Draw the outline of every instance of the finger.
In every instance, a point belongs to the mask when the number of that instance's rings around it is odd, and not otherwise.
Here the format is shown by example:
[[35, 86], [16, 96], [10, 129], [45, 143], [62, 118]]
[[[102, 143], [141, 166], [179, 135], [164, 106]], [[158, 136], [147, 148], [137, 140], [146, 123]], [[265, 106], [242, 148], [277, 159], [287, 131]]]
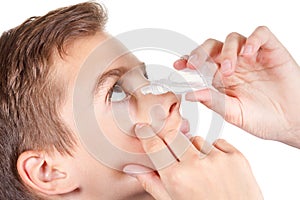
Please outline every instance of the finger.
[[239, 125], [242, 123], [241, 120], [241, 114], [239, 100], [233, 97], [228, 96], [224, 94], [209, 88], [197, 91], [188, 93], [185, 96], [186, 101], [199, 102], [205, 105], [205, 106], [221, 115], [225, 120], [235, 125]]
[[182, 133], [177, 131], [178, 130], [172, 130], [162, 135], [162, 137], [165, 143], [166, 143], [170, 150], [176, 157], [178, 161], [183, 161], [194, 155], [199, 153], [191, 143], [187, 137], [183, 134]]
[[149, 172], [151, 173], [141, 174], [137, 174], [136, 177], [137, 179], [141, 184], [145, 191], [146, 191], [156, 199], [159, 200], [171, 200], [171, 198], [165, 188], [158, 175], [154, 172]]
[[188, 60], [187, 67], [193, 69], [195, 68], [201, 71], [201, 66], [206, 62], [213, 62], [214, 59], [213, 58], [217, 57], [222, 48], [223, 43], [213, 39], [209, 39], [204, 42], [204, 43], [194, 50], [192, 51]]
[[[150, 138], [145, 139], [141, 139], [144, 149], [158, 171], [162, 170], [165, 167], [169, 166], [177, 161], [183, 161], [188, 158], [192, 155], [199, 153], [191, 144], [189, 140], [185, 135], [181, 133], [176, 129], [172, 129], [161, 133], [159, 138], [158, 134], [156, 136], [150, 126], [145, 126], [139, 129], [136, 129], [136, 133], [138, 137], [143, 137], [150, 134], [155, 135]], [[141, 132], [143, 132], [143, 136], [141, 136]], [[165, 157], [170, 158], [167, 160]]]
[[155, 134], [155, 133], [149, 125], [137, 125], [135, 128], [135, 132], [137, 136], [140, 140], [142, 144], [143, 148], [152, 162], [156, 170], [160, 170], [176, 162], [177, 162], [177, 158], [172, 154], [167, 146], [159, 136]]
[[227, 140], [221, 139], [219, 139], [215, 141], [213, 145], [218, 149], [223, 152], [225, 153], [229, 153], [238, 152], [238, 150], [233, 146], [226, 141]]
[[143, 166], [139, 165], [129, 164], [131, 165], [128, 165], [123, 168], [123, 172], [131, 176], [136, 178], [141, 184], [142, 187], [150, 194], [156, 199], [162, 200], [166, 199], [170, 199], [170, 198], [163, 184], [160, 179], [159, 175], [154, 171], [153, 170]]
[[211, 145], [201, 137], [199, 136], [194, 136], [196, 137], [192, 137], [190, 140], [196, 149], [200, 152], [200, 156], [204, 156], [208, 154], [212, 149], [213, 146]]
[[196, 149], [200, 151], [204, 143], [204, 139], [203, 138], [199, 136], [194, 136], [196, 137], [192, 137], [190, 140], [195, 147]]
[[272, 50], [278, 48], [278, 45], [281, 44], [275, 36], [268, 28], [264, 26], [259, 26], [261, 27], [256, 28], [254, 32], [248, 37], [246, 41], [243, 49], [241, 53], [241, 55], [246, 56], [250, 56], [256, 53], [261, 47], [261, 49]]
[[187, 61], [189, 57], [190, 56], [185, 55], [181, 57], [181, 58], [174, 62], [173, 67], [178, 70], [181, 70], [187, 68]]
[[200, 102], [209, 108], [222, 115], [223, 117], [225, 114], [225, 100], [226, 96], [212, 89], [206, 88], [208, 89], [205, 89], [193, 92], [190, 92], [185, 95], [185, 99], [188, 101], [196, 102]]
[[219, 55], [221, 51], [223, 46], [223, 43], [217, 40], [213, 39], [208, 39], [201, 45], [202, 47], [207, 53], [210, 57], [214, 59], [219, 56]]
[[233, 32], [227, 36], [222, 49], [220, 57], [221, 62], [221, 66], [220, 70], [224, 77], [225, 76], [229, 76], [233, 74], [234, 73], [237, 60], [237, 57], [240, 52], [242, 47], [246, 40], [247, 39], [243, 36], [237, 33]]

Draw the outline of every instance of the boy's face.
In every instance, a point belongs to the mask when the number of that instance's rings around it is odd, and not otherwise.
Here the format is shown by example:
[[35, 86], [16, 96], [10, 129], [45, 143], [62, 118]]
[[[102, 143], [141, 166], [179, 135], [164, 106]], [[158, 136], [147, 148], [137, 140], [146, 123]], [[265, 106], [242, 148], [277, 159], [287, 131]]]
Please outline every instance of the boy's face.
[[[73, 164], [72, 169], [76, 173], [79, 190], [83, 199], [152, 199], [142, 188], [136, 179], [115, 168], [121, 168], [128, 164], [132, 164], [132, 160], [128, 161], [126, 157], [114, 159], [114, 152], [101, 152], [109, 155], [112, 159], [113, 167], [108, 163], [101, 163], [91, 155], [80, 141], [78, 146], [73, 154], [72, 162]], [[144, 154], [140, 141], [136, 138], [129, 134], [125, 134], [121, 129], [117, 121], [115, 116], [118, 111], [118, 106], [113, 106], [112, 98], [114, 91], [114, 86], [120, 77], [114, 75], [110, 75], [104, 79], [103, 83], [99, 86], [99, 91], [94, 94], [94, 109], [95, 115], [103, 134], [113, 146], [117, 147], [119, 150], [135, 154]], [[66, 58], [56, 63], [61, 77], [68, 80], [67, 101], [62, 110], [62, 116], [66, 123], [74, 132], [78, 134], [74, 118], [73, 103], [73, 92], [76, 84], [76, 80], [80, 72], [80, 69], [89, 55], [97, 46], [110, 37], [107, 33], [99, 33], [94, 36], [78, 40], [72, 45], [68, 46]], [[167, 93], [160, 95], [143, 95], [138, 92], [128, 98], [124, 97], [130, 109], [130, 113], [133, 124], [138, 123], [151, 123], [152, 119], [149, 116], [150, 108], [159, 104], [161, 109], [164, 113], [164, 120], [165, 122], [163, 130], [171, 128], [180, 129], [182, 119], [179, 112], [179, 105], [180, 103], [175, 95], [171, 93]], [[108, 66], [99, 66], [104, 73], [113, 70], [123, 69], [123, 74], [137, 67], [143, 66], [143, 63], [136, 58], [133, 54], [129, 53], [120, 57]], [[147, 158], [143, 162], [144, 166], [152, 167], [151, 163]], [[115, 46], [107, 51], [111, 51], [118, 47]], [[104, 59], [100, 57], [99, 64]], [[136, 164], [142, 161], [136, 160]], [[101, 77], [101, 74], [96, 75]]]

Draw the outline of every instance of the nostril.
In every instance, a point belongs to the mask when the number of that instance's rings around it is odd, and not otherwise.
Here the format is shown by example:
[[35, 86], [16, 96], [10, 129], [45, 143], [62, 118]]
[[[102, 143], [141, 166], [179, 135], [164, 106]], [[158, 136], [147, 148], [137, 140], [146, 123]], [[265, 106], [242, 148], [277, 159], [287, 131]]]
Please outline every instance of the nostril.
[[173, 112], [173, 110], [177, 107], [178, 103], [174, 103], [170, 106], [169, 113]]

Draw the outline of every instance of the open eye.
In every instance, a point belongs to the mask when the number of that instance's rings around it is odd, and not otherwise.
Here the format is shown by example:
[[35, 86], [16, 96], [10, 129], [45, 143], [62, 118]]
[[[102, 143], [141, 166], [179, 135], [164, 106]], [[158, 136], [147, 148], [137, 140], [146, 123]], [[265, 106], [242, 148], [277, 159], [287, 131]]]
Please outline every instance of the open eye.
[[113, 86], [109, 93], [109, 101], [112, 102], [116, 102], [124, 100], [127, 96], [126, 92], [118, 85], [117, 84]]

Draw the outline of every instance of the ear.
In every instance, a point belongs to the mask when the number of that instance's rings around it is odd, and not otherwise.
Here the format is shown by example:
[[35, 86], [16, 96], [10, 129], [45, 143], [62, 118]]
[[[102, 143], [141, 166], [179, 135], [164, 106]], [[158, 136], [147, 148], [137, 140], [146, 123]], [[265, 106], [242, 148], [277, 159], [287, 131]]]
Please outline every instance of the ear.
[[20, 176], [23, 182], [28, 186], [32, 188], [37, 191], [47, 195], [57, 195], [66, 194], [71, 192], [77, 189], [79, 184], [75, 177], [69, 159], [67, 157], [57, 153], [50, 156], [44, 152], [26, 151], [21, 154], [18, 159], [17, 164], [17, 169]]

